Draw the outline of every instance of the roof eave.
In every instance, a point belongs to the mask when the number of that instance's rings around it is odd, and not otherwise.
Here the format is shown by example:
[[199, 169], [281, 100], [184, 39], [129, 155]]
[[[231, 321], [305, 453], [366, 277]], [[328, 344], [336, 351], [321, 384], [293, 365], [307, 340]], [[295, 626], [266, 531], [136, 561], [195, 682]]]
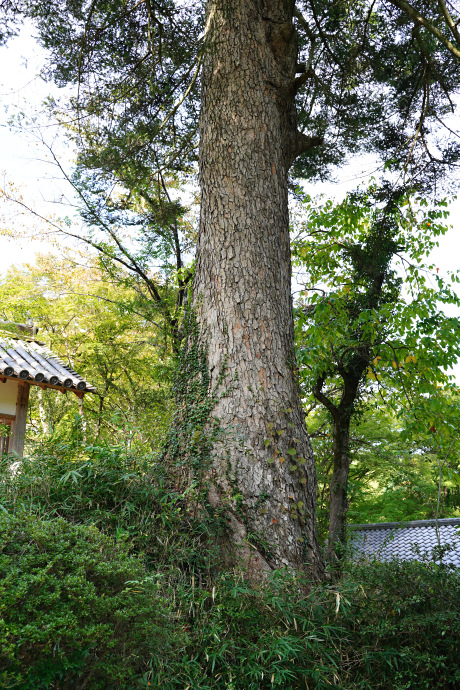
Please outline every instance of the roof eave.
[[0, 374], [0, 381], [3, 382], [7, 380], [13, 380], [19, 383], [26, 383], [30, 385], [34, 385], [39, 387], [42, 389], [50, 388], [51, 389], [60, 391], [64, 393], [71, 392], [77, 395], [77, 397], [81, 398], [87, 393], [97, 393], [97, 389], [93, 386], [87, 385], [86, 389], [80, 390], [75, 387], [66, 387], [57, 385], [53, 385], [44, 381], [40, 382], [34, 380], [30, 378], [28, 379], [22, 379], [18, 376], [5, 376], [2, 374]]

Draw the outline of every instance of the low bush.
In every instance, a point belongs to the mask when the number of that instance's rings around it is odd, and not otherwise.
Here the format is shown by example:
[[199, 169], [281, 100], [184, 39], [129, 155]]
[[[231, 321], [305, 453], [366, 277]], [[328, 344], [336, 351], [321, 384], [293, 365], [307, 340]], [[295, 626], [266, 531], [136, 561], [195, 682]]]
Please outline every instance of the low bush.
[[445, 566], [415, 561], [394, 560], [386, 562], [363, 562], [352, 567], [340, 585], [345, 590], [352, 588], [354, 592], [348, 612], [341, 619], [353, 643], [354, 652], [348, 660], [343, 658], [344, 679], [349, 678], [344, 687], [394, 688], [398, 690], [408, 689], [460, 688], [460, 572]]
[[201, 548], [214, 523], [212, 515], [194, 510], [193, 490], [184, 495], [178, 492], [162, 466], [154, 457], [129, 453], [123, 446], [87, 445], [72, 440], [68, 442], [49, 442], [21, 462], [20, 468], [12, 475], [9, 469], [11, 462], [8, 457], [0, 458], [0, 475], [6, 479], [0, 482], [0, 506], [12, 513], [22, 510], [46, 519], [60, 517], [73, 524], [95, 525], [102, 533], [129, 541], [131, 553], [142, 553], [148, 563], [157, 570], [163, 564], [189, 570], [191, 565], [207, 572], [215, 561], [213, 553], [208, 549]]
[[159, 593], [154, 578], [147, 579], [142, 559], [127, 554], [126, 546], [103, 535], [94, 527], [71, 525], [62, 519], [43, 521], [30, 514], [12, 516], [3, 512], [0, 517], [0, 687], [24, 690], [38, 690], [52, 688], [135, 688], [159, 656], [172, 658], [180, 652], [171, 645], [183, 645], [185, 640], [180, 628], [176, 628], [168, 603]]
[[[276, 688], [294, 690], [302, 688], [319, 689], [334, 687], [350, 690], [404, 690], [460, 688], [459, 644], [460, 640], [460, 578], [457, 572], [432, 564], [393, 561], [388, 563], [377, 562], [354, 566], [337, 586], [320, 585], [313, 587], [307, 582], [281, 571], [275, 572], [266, 586], [256, 589], [240, 578], [229, 574], [219, 577], [212, 590], [179, 591], [181, 606], [188, 614], [183, 621], [189, 635], [188, 657], [180, 669], [188, 674], [177, 679], [170, 677], [168, 688], [182, 688], [252, 690]], [[195, 663], [195, 676], [192, 675], [191, 660]]]
[[400, 690], [447, 689], [460, 687], [460, 574], [446, 567], [428, 563], [394, 561], [351, 564], [339, 583], [314, 585], [284, 571], [275, 572], [264, 586], [249, 585], [239, 573], [228, 572], [220, 565], [212, 537], [216, 519], [202, 502], [197, 511], [191, 495], [177, 495], [153, 461], [129, 456], [118, 448], [67, 445], [26, 460], [13, 477], [5, 467], [0, 489], [0, 629], [0, 688], [85, 690], [147, 688], [154, 690], [298, 690], [336, 687], [348, 690]]

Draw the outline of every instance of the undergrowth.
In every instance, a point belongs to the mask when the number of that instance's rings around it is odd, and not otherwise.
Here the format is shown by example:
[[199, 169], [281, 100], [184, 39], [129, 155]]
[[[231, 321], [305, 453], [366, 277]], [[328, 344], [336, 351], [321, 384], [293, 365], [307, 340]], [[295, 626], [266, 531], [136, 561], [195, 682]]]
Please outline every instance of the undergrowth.
[[355, 564], [337, 585], [312, 586], [284, 571], [277, 571], [263, 587], [251, 586], [239, 573], [221, 571], [212, 543], [213, 515], [190, 512], [186, 498], [169, 489], [162, 471], [151, 459], [130, 456], [120, 448], [65, 445], [27, 459], [13, 476], [4, 464], [0, 486], [0, 585], [0, 687], [28, 688], [161, 688], [237, 690], [317, 688], [456, 688], [460, 683], [458, 644], [460, 637], [460, 577], [446, 567], [410, 562]]

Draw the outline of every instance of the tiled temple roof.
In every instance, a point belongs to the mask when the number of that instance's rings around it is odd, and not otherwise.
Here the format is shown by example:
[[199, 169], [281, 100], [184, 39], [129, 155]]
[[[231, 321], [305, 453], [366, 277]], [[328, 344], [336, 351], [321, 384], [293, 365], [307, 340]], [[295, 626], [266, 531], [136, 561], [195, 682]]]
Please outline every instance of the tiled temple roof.
[[[421, 520], [402, 523], [384, 523], [349, 525], [349, 541], [354, 558], [369, 557], [375, 557], [381, 560], [389, 560], [394, 557], [403, 560], [419, 560], [425, 555], [431, 558], [432, 550], [439, 545], [436, 534], [436, 520]], [[460, 568], [460, 518], [438, 519], [439, 536], [441, 545], [449, 547], [443, 555], [442, 562]]]
[[17, 337], [7, 332], [0, 332], [0, 378], [18, 379], [35, 383], [43, 387], [51, 387], [77, 391], [81, 393], [86, 392], [95, 392], [96, 388], [89, 383], [81, 376], [63, 362], [42, 343], [34, 339]]

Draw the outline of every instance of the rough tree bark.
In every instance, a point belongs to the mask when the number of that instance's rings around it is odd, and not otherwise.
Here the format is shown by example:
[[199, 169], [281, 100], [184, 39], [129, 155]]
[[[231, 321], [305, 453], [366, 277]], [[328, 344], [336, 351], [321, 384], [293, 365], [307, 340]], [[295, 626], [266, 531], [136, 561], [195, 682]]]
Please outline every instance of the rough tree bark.
[[297, 132], [294, 101], [297, 48], [292, 18], [295, 4], [290, 0], [208, 0], [207, 9], [209, 45], [203, 66], [200, 163], [201, 213], [194, 286], [194, 303], [209, 354], [209, 367], [214, 384], [225, 362], [227, 394], [220, 400], [214, 412], [224, 430], [222, 443], [214, 449], [211, 502], [228, 505], [229, 534], [237, 553], [253, 575], [284, 565], [307, 570], [314, 578], [322, 577], [323, 565], [315, 530], [316, 476], [311, 446], [307, 435], [296, 377], [292, 305], [287, 176], [289, 167], [298, 154], [320, 141], [308, 139]]

